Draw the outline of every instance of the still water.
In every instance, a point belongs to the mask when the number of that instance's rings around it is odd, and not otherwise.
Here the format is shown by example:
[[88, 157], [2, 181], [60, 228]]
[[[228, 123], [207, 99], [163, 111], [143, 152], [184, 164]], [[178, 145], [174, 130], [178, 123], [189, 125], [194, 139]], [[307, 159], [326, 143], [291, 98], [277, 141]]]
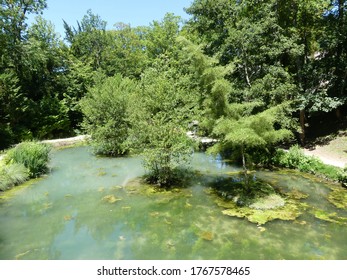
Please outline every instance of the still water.
[[[215, 202], [215, 198], [208, 192], [208, 181], [238, 169], [200, 153], [194, 155], [192, 168], [205, 175], [186, 188], [170, 192], [155, 193], [148, 191], [138, 191], [142, 186], [126, 187], [132, 179], [144, 174], [140, 158], [100, 158], [93, 156], [88, 147], [79, 147], [54, 152], [51, 161], [52, 173], [28, 187], [20, 190], [11, 198], [6, 200], [0, 204], [0, 259], [188, 259], [347, 259], [347, 226], [317, 219], [308, 209], [295, 221], [284, 221], [276, 220], [259, 227], [244, 219], [225, 216]], [[311, 207], [317, 207], [346, 218], [347, 211], [335, 208], [326, 198], [331, 190], [325, 184], [307, 179], [299, 175], [264, 172], [256, 172], [256, 176], [269, 181], [281, 188], [298, 189], [310, 196], [304, 201]]]

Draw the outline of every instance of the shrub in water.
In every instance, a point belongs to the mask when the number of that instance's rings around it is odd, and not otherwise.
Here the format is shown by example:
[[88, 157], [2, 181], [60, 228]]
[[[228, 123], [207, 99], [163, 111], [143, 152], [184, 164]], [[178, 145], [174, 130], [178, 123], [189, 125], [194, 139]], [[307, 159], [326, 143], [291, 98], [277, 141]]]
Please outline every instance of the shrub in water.
[[49, 155], [51, 148], [49, 145], [41, 143], [35, 142], [24, 142], [19, 144], [14, 148], [8, 151], [6, 157], [6, 163], [16, 163], [24, 165], [28, 169], [30, 178], [36, 177], [46, 172], [48, 168]]

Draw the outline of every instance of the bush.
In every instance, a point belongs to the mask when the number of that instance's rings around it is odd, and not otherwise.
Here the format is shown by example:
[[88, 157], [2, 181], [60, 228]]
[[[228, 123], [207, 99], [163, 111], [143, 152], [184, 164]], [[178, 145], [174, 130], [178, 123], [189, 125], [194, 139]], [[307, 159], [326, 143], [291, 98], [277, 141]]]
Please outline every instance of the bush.
[[340, 176], [341, 178], [341, 169], [337, 167], [329, 165], [324, 164], [321, 160], [315, 157], [305, 155], [302, 150], [298, 145], [294, 145], [296, 146], [291, 147], [288, 152], [282, 150], [278, 150], [273, 160], [274, 164], [279, 166], [298, 170], [304, 172], [315, 174], [323, 175], [325, 177], [333, 180], [337, 180], [341, 181]]
[[46, 144], [35, 142], [25, 142], [18, 144], [15, 148], [11, 149], [7, 152], [5, 160], [7, 164], [11, 164], [15, 163], [24, 165], [28, 169], [29, 175], [32, 178], [36, 177], [47, 172], [48, 168], [49, 155], [51, 148], [48, 144]]
[[27, 168], [23, 165], [14, 163], [15, 164], [5, 165], [0, 167], [0, 190], [3, 191], [7, 190], [15, 186], [24, 182], [28, 179], [29, 176]]
[[88, 91], [87, 95], [79, 102], [84, 116], [84, 119], [82, 125], [87, 134], [91, 135], [91, 140], [95, 153], [108, 156], [116, 156], [126, 154], [128, 151], [128, 147], [126, 141], [128, 137], [128, 133], [130, 126], [128, 119], [128, 103], [130, 93], [137, 91], [137, 86], [135, 82], [127, 78], [123, 78], [119, 75], [116, 76], [102, 79], [99, 77], [100, 80], [96, 82], [96, 85]]

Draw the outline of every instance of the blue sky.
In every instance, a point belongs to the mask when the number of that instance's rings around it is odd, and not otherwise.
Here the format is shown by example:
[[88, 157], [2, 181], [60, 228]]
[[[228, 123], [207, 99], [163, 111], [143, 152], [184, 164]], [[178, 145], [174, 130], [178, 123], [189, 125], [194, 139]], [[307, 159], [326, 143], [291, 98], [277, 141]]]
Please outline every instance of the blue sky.
[[187, 20], [190, 16], [186, 14], [183, 9], [190, 6], [193, 0], [47, 0], [48, 8], [44, 11], [43, 16], [45, 19], [51, 21], [55, 26], [55, 30], [64, 37], [63, 19], [70, 25], [76, 26], [76, 21], [80, 21], [89, 8], [94, 14], [98, 14], [103, 20], [107, 21], [107, 28], [111, 29], [115, 23], [121, 22], [129, 24], [133, 27], [141, 25], [148, 25], [154, 20], [161, 20], [167, 12], [171, 12]]

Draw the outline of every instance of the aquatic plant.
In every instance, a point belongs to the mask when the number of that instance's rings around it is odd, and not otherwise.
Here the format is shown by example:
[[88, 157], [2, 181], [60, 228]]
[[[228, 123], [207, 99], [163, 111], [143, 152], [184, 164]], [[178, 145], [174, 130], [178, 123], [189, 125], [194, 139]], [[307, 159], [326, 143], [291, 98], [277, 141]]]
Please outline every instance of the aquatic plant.
[[102, 200], [103, 201], [107, 202], [111, 204], [112, 204], [116, 202], [121, 200], [122, 199], [115, 197], [117, 196], [111, 195], [107, 195], [103, 197]]
[[263, 210], [274, 209], [279, 207], [283, 207], [285, 204], [285, 200], [280, 196], [276, 194], [273, 194], [266, 196], [258, 199], [248, 207], [259, 210]]
[[313, 208], [311, 211], [312, 214], [318, 219], [329, 222], [334, 223], [341, 225], [347, 225], [347, 218], [337, 216], [337, 212], [329, 213], [321, 209], [317, 209]]
[[249, 221], [258, 225], [262, 225], [268, 222], [276, 219], [285, 220], [294, 220], [299, 217], [302, 213], [303, 206], [299, 203], [292, 201], [286, 201], [286, 203], [284, 206], [274, 209], [261, 210], [257, 209], [253, 209], [249, 207], [238, 207], [235, 203], [231, 202], [228, 205], [227, 209], [223, 210], [222, 213], [229, 216], [241, 218], [245, 218]]
[[215, 196], [215, 201], [217, 205], [223, 208], [222, 213], [225, 215], [241, 218], [245, 218], [250, 222], [262, 225], [268, 222], [276, 219], [287, 220], [294, 220], [301, 215], [302, 211], [306, 205], [298, 200], [308, 197], [304, 194], [299, 192], [280, 193], [273, 187], [266, 182], [255, 178], [246, 185], [242, 183], [242, 177], [229, 176], [227, 177], [219, 178], [210, 185], [211, 189], [210, 194]]
[[345, 189], [341, 187], [334, 187], [328, 196], [328, 200], [338, 208], [345, 209], [347, 210], [347, 194], [346, 189]]
[[35, 142], [22, 142], [15, 147], [9, 150], [6, 155], [5, 160], [6, 164], [14, 163], [21, 164], [25, 166], [28, 170], [31, 178], [37, 177], [42, 174], [46, 173], [48, 169], [49, 155], [51, 150], [51, 146], [47, 144]]

